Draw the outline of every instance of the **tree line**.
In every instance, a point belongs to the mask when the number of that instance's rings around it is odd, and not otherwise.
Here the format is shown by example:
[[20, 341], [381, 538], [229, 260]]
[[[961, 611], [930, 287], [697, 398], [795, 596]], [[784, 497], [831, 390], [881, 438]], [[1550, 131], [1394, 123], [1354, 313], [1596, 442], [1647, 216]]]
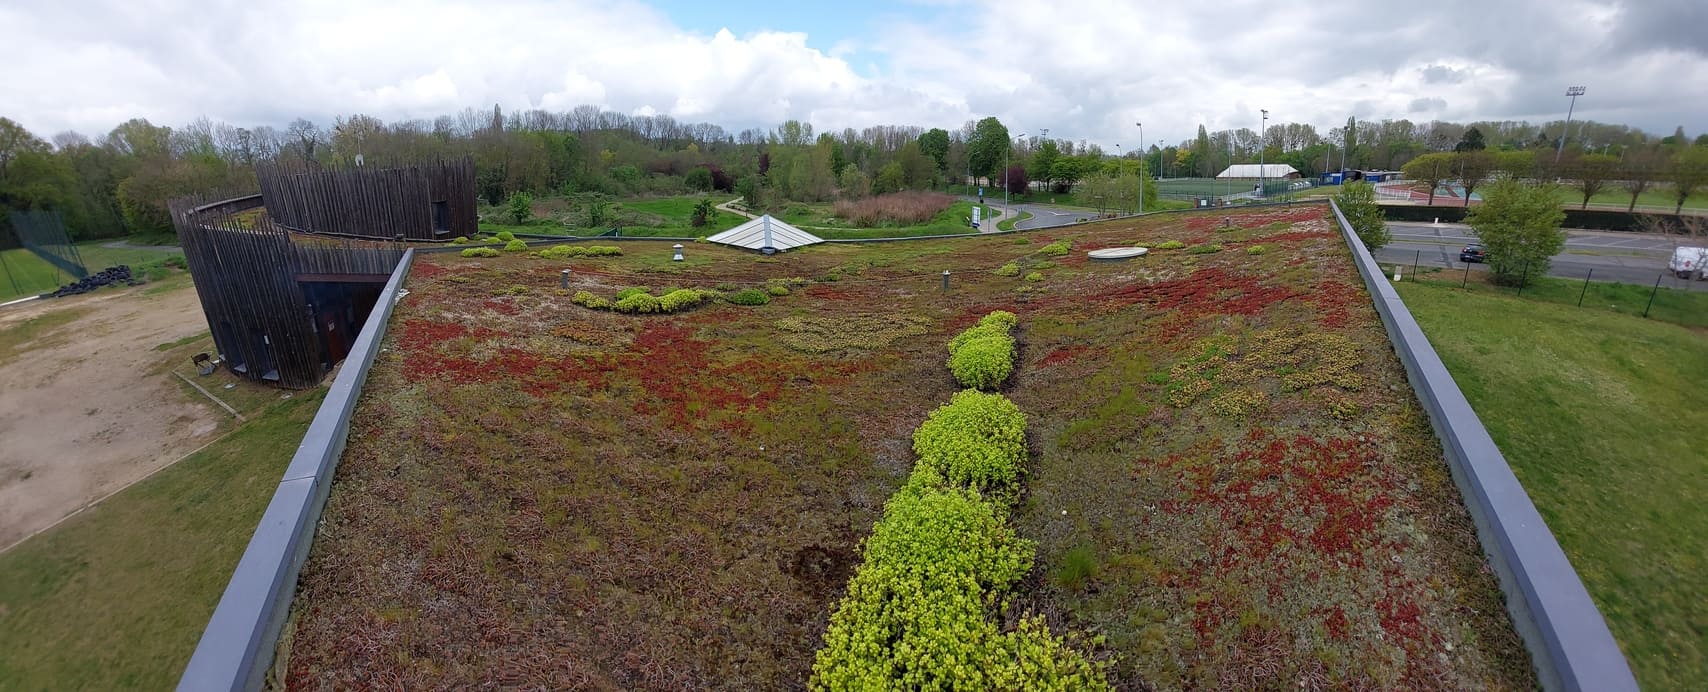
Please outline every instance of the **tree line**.
[[[388, 165], [467, 156], [475, 160], [478, 194], [494, 206], [513, 194], [622, 196], [720, 190], [745, 197], [757, 208], [772, 208], [790, 202], [817, 202], [975, 182], [1022, 191], [1035, 187], [1085, 193], [1105, 206], [1134, 208], [1139, 179], [1160, 175], [1210, 176], [1232, 161], [1255, 161], [1260, 150], [1268, 161], [1290, 164], [1309, 175], [1335, 168], [1397, 168], [1413, 160], [1474, 141], [1498, 164], [1502, 152], [1542, 152], [1556, 128], [1517, 123], [1431, 124], [1349, 122], [1321, 137], [1310, 124], [1274, 124], [1262, 139], [1247, 129], [1206, 132], [1179, 144], [1109, 155], [1094, 143], [1011, 132], [995, 116], [967, 122], [955, 130], [889, 125], [816, 133], [810, 123], [792, 120], [770, 129], [730, 131], [716, 124], [681, 122], [669, 116], [629, 115], [585, 105], [566, 111], [526, 110], [507, 113], [496, 107], [437, 117], [386, 122], [363, 114], [337, 118], [327, 126], [299, 118], [283, 126], [241, 127], [202, 118], [177, 128], [133, 118], [96, 137], [68, 131], [44, 137], [0, 116], [0, 210], [59, 210], [74, 239], [171, 232], [166, 200], [194, 192], [253, 189], [256, 162], [308, 166]], [[1657, 157], [1676, 157], [1678, 151], [1708, 148], [1708, 135], [1687, 144], [1682, 131], [1659, 139], [1625, 126], [1575, 122], [1567, 146], [1573, 160], [1597, 172], [1606, 167], [1602, 156], [1621, 161], [1604, 180], [1633, 181], [1632, 167], [1642, 161], [1653, 182], [1668, 179]], [[1473, 177], [1478, 162], [1459, 158], [1453, 164], [1459, 178]], [[1538, 174], [1546, 173], [1540, 154], [1533, 156]]]

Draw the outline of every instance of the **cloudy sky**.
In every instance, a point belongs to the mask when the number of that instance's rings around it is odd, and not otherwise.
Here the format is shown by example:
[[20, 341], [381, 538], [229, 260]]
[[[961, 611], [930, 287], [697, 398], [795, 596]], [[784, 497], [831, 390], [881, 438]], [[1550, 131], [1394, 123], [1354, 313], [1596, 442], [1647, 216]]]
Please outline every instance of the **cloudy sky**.
[[732, 131], [802, 118], [821, 130], [880, 124], [956, 127], [969, 119], [995, 114], [1013, 130], [1132, 147], [1142, 120], [1147, 143], [1180, 141], [1197, 128], [1257, 127], [1260, 108], [1275, 122], [1310, 122], [1325, 130], [1347, 118], [1559, 120], [1567, 107], [1566, 86], [1585, 85], [1576, 116], [1634, 125], [1662, 135], [1681, 125], [1693, 136], [1708, 130], [1708, 5], [1704, 0], [1435, 0], [1418, 3], [1153, 0], [1149, 2], [880, 0], [859, 3], [527, 0], [367, 2], [363, 0], [0, 0], [0, 20], [8, 45], [0, 78], [0, 112], [45, 137], [68, 128], [96, 136], [131, 116], [176, 126], [201, 115], [239, 125], [283, 124], [299, 116], [327, 125], [334, 116], [362, 113], [387, 119], [428, 118], [472, 107], [568, 109], [578, 104], [720, 124]]

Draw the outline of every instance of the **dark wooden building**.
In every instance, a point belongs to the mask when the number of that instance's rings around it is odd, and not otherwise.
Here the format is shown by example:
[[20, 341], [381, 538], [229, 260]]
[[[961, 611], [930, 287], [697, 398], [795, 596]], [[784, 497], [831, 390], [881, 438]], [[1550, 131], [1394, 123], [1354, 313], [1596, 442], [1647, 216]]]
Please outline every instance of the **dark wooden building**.
[[371, 166], [334, 169], [319, 167], [290, 167], [272, 162], [256, 165], [259, 188], [271, 219], [291, 230], [379, 239], [446, 240], [460, 236], [472, 237], [478, 232], [473, 160], [465, 158], [404, 167], [387, 168]]
[[224, 365], [244, 377], [289, 388], [313, 387], [348, 353], [391, 273], [409, 246], [395, 240], [434, 241], [477, 233], [472, 161], [465, 159], [406, 168], [287, 171], [271, 164], [257, 166], [261, 193], [211, 202], [189, 199], [173, 201], [170, 208], [204, 312]]

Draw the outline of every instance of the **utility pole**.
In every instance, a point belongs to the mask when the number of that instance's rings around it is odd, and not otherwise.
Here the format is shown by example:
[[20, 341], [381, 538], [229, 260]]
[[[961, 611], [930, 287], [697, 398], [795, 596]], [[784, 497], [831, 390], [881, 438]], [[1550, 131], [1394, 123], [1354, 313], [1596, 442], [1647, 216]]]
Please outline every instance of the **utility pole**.
[[1260, 198], [1266, 196], [1266, 191], [1264, 188], [1265, 179], [1264, 162], [1264, 152], [1266, 140], [1266, 133], [1267, 109], [1260, 109], [1262, 116], [1259, 135], [1260, 135], [1259, 145], [1260, 155], [1260, 184], [1258, 189]]
[[1557, 169], [1563, 150], [1564, 143], [1569, 131], [1569, 127], [1575, 106], [1575, 99], [1586, 91], [1584, 86], [1570, 86], [1565, 94], [1571, 99], [1568, 111], [1568, 115], [1565, 123], [1563, 127], [1556, 153], [1555, 165]]
[[1139, 153], [1140, 168], [1139, 171], [1139, 190], [1138, 213], [1143, 214], [1145, 164], [1146, 150], [1144, 146], [1144, 140], [1142, 126], [1142, 122], [1137, 122], [1136, 125], [1139, 129], [1140, 146]]

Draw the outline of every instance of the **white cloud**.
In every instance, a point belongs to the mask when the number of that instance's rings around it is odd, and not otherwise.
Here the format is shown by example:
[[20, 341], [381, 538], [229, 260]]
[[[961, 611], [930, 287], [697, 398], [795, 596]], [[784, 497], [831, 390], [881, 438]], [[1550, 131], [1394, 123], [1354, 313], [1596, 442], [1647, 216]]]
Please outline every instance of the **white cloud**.
[[[282, 124], [299, 115], [323, 123], [357, 112], [388, 119], [429, 118], [471, 107], [568, 109], [584, 102], [623, 112], [652, 112], [739, 129], [804, 118], [821, 131], [880, 124], [957, 127], [966, 120], [996, 114], [1017, 134], [1050, 127], [1052, 136], [1131, 146], [1143, 120], [1147, 143], [1181, 141], [1198, 128], [1257, 127], [1259, 108], [1271, 110], [1271, 122], [1307, 121], [1326, 129], [1350, 116], [1411, 119], [1560, 118], [1566, 84], [1587, 84], [1578, 117], [1627, 122], [1663, 134], [1682, 122], [1691, 133], [1708, 130], [1701, 84], [1708, 83], [1708, 42], [1677, 24], [1702, 14], [1697, 2], [1572, 1], [1569, 7], [1538, 1], [1445, 0], [1403, 9], [1379, 3], [1316, 5], [1090, 2], [1045, 4], [1015, 0], [981, 3], [922, 2], [909, 15], [887, 16], [879, 35], [834, 38], [780, 31], [697, 34], [678, 29], [664, 14], [636, 2], [497, 0], [483, 3], [254, 0], [248, 4], [92, 1], [0, 6], [0, 26], [9, 26], [8, 67], [0, 73], [0, 112], [45, 135], [67, 128], [97, 135], [130, 116], [176, 125], [202, 115], [239, 124]], [[856, 6], [832, 6], [823, 12], [857, 13]]]

